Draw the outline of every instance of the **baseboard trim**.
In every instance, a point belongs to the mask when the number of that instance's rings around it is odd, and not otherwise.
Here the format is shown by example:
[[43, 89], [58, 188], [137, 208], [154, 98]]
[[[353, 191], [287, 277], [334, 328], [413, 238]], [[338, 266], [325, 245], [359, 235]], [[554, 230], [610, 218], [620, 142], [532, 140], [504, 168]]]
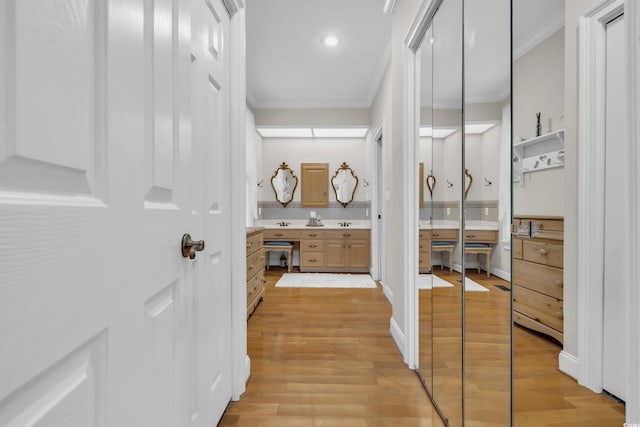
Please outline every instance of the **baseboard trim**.
[[511, 281], [511, 276], [510, 272], [500, 269], [491, 267], [491, 273], [496, 276], [502, 279], [507, 281]]
[[406, 360], [404, 352], [405, 346], [405, 337], [404, 333], [397, 323], [393, 317], [391, 317], [390, 322], [390, 333], [400, 353], [404, 360]]
[[573, 355], [563, 350], [559, 354], [559, 369], [564, 373], [570, 376], [575, 379], [577, 379], [578, 365], [578, 359]]
[[393, 291], [385, 284], [381, 282], [380, 282], [382, 286], [384, 295], [390, 304], [393, 305]]

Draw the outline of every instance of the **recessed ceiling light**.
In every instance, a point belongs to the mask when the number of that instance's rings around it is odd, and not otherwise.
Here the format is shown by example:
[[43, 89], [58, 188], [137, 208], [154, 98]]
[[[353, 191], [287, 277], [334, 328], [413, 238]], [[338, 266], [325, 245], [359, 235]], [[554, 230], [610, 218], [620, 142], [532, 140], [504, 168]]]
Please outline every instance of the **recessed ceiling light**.
[[327, 46], [332, 47], [337, 46], [340, 42], [339, 38], [337, 36], [333, 35], [328, 35], [323, 39], [323, 43]]

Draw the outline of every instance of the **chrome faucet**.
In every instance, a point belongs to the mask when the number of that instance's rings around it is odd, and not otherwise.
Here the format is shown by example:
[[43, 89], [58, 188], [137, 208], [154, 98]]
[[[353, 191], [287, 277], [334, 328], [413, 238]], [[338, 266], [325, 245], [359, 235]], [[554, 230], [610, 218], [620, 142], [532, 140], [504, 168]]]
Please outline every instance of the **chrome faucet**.
[[278, 222], [277, 224], [282, 227], [286, 227], [291, 224], [289, 223], [291, 222], [280, 221], [282, 222]]

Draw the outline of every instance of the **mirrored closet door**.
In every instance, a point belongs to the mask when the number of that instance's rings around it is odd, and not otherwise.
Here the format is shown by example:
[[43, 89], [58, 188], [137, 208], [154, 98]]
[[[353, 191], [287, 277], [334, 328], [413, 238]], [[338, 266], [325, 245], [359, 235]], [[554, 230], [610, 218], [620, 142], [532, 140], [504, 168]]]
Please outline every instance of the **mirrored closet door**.
[[509, 247], [510, 239], [510, 114], [510, 29], [511, 9], [509, 0], [445, 0], [428, 2], [435, 12], [427, 25], [416, 53], [419, 71], [420, 127], [417, 150], [420, 181], [418, 309], [418, 374], [447, 426], [481, 425], [506, 426], [511, 425], [511, 299]]

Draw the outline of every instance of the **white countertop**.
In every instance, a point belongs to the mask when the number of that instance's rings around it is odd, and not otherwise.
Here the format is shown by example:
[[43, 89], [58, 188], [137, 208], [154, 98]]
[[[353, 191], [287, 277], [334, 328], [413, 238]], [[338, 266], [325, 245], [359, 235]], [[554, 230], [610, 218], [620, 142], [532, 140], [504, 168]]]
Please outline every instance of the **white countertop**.
[[[421, 220], [419, 224], [419, 229], [459, 229], [460, 227], [458, 221], [439, 220], [433, 221], [433, 224], [430, 224], [429, 221]], [[499, 230], [499, 223], [496, 221], [467, 221], [465, 225], [465, 230]]]
[[[269, 229], [303, 229], [307, 230], [311, 228], [324, 229], [343, 229], [347, 228], [354, 229], [371, 229], [371, 220], [328, 220], [324, 219], [322, 222], [323, 226], [315, 227], [306, 226], [308, 220], [259, 220], [255, 221], [255, 227], [263, 227]], [[338, 224], [342, 222], [350, 223], [348, 227], [343, 227]], [[280, 225], [281, 222], [287, 223], [287, 226]]]

